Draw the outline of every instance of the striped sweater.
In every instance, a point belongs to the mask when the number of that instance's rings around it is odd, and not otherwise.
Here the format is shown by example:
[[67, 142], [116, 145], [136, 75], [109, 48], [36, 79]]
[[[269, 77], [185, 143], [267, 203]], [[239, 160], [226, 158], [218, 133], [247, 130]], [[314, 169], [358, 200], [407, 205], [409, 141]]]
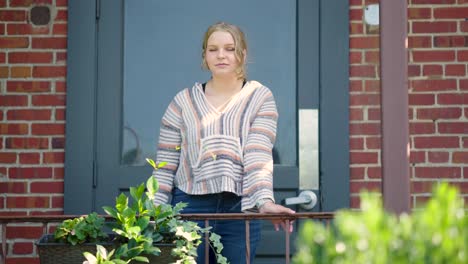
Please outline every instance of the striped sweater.
[[190, 89], [185, 89], [177, 94], [168, 107], [161, 121], [159, 141], [156, 162], [168, 162], [163, 168], [153, 172], [153, 176], [159, 181], [160, 188], [154, 200], [156, 204], [168, 203], [171, 192], [174, 186], [189, 194], [198, 195], [225, 192], [232, 192], [242, 197], [242, 211], [254, 210], [256, 202], [260, 199], [270, 199], [274, 201], [272, 176], [273, 170], [272, 150], [276, 135], [276, 128], [278, 115], [273, 95], [269, 89], [256, 81], [248, 81], [240, 92], [235, 95], [227, 104], [223, 111], [219, 111], [208, 102], [202, 89], [202, 85], [197, 83]]

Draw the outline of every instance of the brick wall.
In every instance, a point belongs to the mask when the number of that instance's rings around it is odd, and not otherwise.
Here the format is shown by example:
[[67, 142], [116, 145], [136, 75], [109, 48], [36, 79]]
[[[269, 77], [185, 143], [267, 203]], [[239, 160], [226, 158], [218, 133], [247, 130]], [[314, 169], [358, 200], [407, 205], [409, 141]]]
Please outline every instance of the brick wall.
[[[408, 0], [408, 29], [409, 51], [408, 56], [410, 141], [411, 145], [410, 167], [412, 202], [413, 207], [428, 199], [434, 182], [448, 181], [457, 186], [468, 201], [468, 75], [467, 71], [468, 55], [468, 0]], [[358, 0], [350, 0], [350, 113], [351, 185], [351, 206], [355, 207], [359, 205], [358, 191], [365, 189], [381, 190], [380, 115], [380, 94], [379, 27], [365, 24], [363, 10], [369, 5], [380, 1]]]
[[[0, 0], [0, 211], [0, 215], [18, 215], [63, 214], [63, 169], [64, 149], [66, 58], [67, 0]], [[409, 44], [410, 48], [408, 73], [410, 78], [409, 97], [410, 106], [411, 168], [413, 206], [428, 198], [432, 183], [445, 179], [457, 185], [468, 198], [468, 105], [468, 76], [467, 72], [468, 48], [468, 0], [409, 0]], [[359, 205], [358, 192], [363, 188], [380, 189], [381, 180], [380, 163], [380, 128], [379, 27], [366, 25], [363, 19], [363, 9], [368, 5], [379, 1], [350, 0], [350, 106], [351, 192], [353, 208]], [[38, 263], [33, 243], [42, 233], [42, 228], [36, 225], [20, 224], [8, 226], [8, 263]], [[30, 11], [33, 6], [45, 6], [50, 8], [51, 23], [43, 26], [32, 25]]]
[[[0, 163], [0, 215], [22, 215], [63, 214], [63, 182], [66, 76], [67, 0], [0, 0]], [[9, 257], [7, 263], [38, 263], [33, 242], [42, 234], [42, 228], [36, 225], [19, 224], [8, 226], [7, 233]], [[48, 6], [50, 22], [42, 25], [47, 17], [47, 12], [33, 8], [39, 6]]]

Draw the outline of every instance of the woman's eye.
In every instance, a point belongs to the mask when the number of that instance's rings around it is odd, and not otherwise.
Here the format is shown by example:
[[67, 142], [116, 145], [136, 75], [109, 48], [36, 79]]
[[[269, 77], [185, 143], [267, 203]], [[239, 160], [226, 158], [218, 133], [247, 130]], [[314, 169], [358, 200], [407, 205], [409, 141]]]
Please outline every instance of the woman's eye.
[[235, 48], [231, 47], [233, 48], [227, 48], [227, 51], [235, 51]]
[[209, 49], [208, 51], [212, 52], [216, 51], [216, 49]]

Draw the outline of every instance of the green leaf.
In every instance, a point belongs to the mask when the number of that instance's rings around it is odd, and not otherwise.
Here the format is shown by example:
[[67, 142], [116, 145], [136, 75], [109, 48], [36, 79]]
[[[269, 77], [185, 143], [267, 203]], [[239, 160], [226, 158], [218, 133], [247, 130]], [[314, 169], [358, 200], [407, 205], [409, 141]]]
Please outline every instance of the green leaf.
[[147, 181], [146, 186], [147, 189], [149, 194], [148, 193], [149, 198], [151, 198], [152, 199], [159, 189], [159, 184], [155, 177], [151, 176], [150, 176]]
[[134, 260], [142, 262], [149, 263], [149, 259], [146, 257], [141, 256], [137, 256], [133, 258]]
[[146, 161], [155, 169], [157, 169], [157, 166], [154, 160], [149, 158], [146, 158]]
[[168, 163], [166, 162], [160, 162], [157, 166], [158, 169], [163, 167]]
[[142, 230], [146, 229], [146, 228], [148, 225], [150, 221], [150, 217], [148, 216], [144, 216], [146, 217], [141, 217], [137, 220], [137, 224], [141, 229]]
[[93, 264], [97, 263], [97, 261], [96, 257], [92, 254], [88, 252], [84, 252], [83, 254], [86, 259], [89, 263], [89, 264]]
[[118, 212], [122, 212], [124, 209], [128, 207], [128, 197], [123, 193], [121, 193], [116, 199], [116, 208]]

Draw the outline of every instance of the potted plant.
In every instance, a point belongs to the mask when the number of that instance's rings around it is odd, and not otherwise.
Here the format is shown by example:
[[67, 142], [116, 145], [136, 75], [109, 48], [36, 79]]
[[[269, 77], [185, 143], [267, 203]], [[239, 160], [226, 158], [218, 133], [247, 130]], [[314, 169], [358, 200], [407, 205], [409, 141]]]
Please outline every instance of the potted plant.
[[[210, 232], [210, 228], [201, 228], [195, 222], [182, 220], [178, 214], [187, 205], [181, 202], [174, 206], [165, 204], [156, 206], [153, 202], [153, 198], [159, 187], [157, 180], [151, 175], [146, 182], [134, 187], [130, 187], [131, 204], [126, 194], [122, 193], [118, 196], [114, 207], [104, 206], [104, 210], [113, 220], [109, 225], [113, 232], [107, 239], [102, 230], [104, 219], [94, 213], [87, 216], [63, 221], [55, 231], [55, 240], [59, 242], [67, 242], [71, 248], [81, 245], [89, 246], [89, 241], [94, 243], [92, 249], [88, 247], [86, 251], [81, 251], [81, 257], [74, 262], [81, 264], [86, 257], [88, 263], [99, 263], [114, 264], [139, 262], [160, 263], [195, 263], [197, 247], [201, 244], [202, 236], [209, 232], [210, 244], [217, 254], [218, 263], [227, 263], [226, 258], [221, 255], [222, 246], [219, 235]], [[45, 248], [39, 241], [38, 246], [41, 263], [45, 264], [41, 255], [46, 255]], [[164, 163], [156, 164], [152, 159], [147, 159], [148, 163], [152, 165], [154, 169], [158, 169], [165, 165]], [[79, 227], [87, 232], [77, 231], [75, 227]], [[67, 258], [66, 264], [73, 263], [71, 259]], [[59, 263], [55, 257], [51, 263]], [[66, 252], [66, 256], [71, 256]]]
[[293, 259], [295, 264], [304, 263], [310, 264], [317, 263], [400, 263], [468, 263], [468, 216], [465, 210], [462, 199], [455, 188], [444, 183], [438, 186], [433, 193], [432, 197], [423, 208], [415, 209], [411, 215], [405, 214], [397, 216], [384, 211], [379, 195], [366, 193], [361, 195], [361, 211], [344, 210], [337, 212], [336, 217], [331, 227], [324, 227], [321, 223], [313, 222], [306, 222], [301, 229], [298, 244], [298, 251]]

